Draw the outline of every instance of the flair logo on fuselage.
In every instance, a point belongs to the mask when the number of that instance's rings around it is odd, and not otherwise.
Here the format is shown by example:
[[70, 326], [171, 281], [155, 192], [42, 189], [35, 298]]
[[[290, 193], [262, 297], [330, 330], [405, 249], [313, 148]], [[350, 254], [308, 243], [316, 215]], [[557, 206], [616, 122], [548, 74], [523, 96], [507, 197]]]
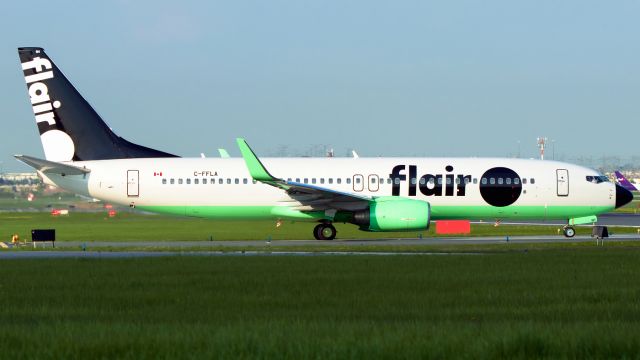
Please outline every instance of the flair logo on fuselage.
[[[408, 168], [408, 196], [416, 196], [418, 188], [422, 194], [426, 196], [465, 196], [466, 192], [466, 186], [472, 179], [471, 175], [466, 175], [460, 174], [456, 175], [452, 173], [454, 169], [450, 164], [445, 167], [447, 174], [425, 174], [417, 178], [417, 165], [409, 165]], [[407, 165], [396, 165], [392, 170], [390, 177], [392, 180], [392, 196], [400, 196], [400, 183], [407, 180], [407, 174], [402, 173], [407, 170]]]
[[32, 107], [37, 123], [46, 122], [51, 126], [56, 125], [55, 116], [53, 110], [55, 108], [60, 108], [62, 102], [53, 100], [49, 97], [49, 91], [47, 86], [43, 81], [53, 78], [52, 64], [47, 58], [35, 57], [32, 60], [22, 63], [22, 68], [23, 72], [32, 69], [36, 73], [28, 75], [25, 74], [25, 80], [27, 84]]

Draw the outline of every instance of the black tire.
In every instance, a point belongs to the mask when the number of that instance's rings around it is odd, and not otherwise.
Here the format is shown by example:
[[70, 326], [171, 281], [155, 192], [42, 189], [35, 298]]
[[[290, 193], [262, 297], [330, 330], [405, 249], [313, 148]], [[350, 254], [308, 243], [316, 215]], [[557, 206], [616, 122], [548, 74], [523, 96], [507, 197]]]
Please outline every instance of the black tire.
[[314, 238], [317, 240], [323, 240], [321, 237], [321, 231], [324, 224], [318, 224], [318, 225], [314, 227], [313, 232]]
[[337, 234], [337, 231], [333, 225], [328, 223], [324, 223], [326, 224], [320, 224], [315, 227], [313, 233], [314, 233], [314, 237], [318, 240], [334, 240]]
[[564, 235], [565, 237], [570, 238], [574, 237], [575, 235], [575, 230], [573, 227], [569, 226], [568, 226], [563, 229]]

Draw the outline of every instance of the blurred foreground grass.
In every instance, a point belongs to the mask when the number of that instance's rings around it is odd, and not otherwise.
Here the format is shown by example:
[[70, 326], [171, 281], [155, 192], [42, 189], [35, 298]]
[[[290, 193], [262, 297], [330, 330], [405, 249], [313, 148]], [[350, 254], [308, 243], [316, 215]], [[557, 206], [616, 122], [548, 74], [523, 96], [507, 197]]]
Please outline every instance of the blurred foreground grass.
[[0, 279], [0, 346], [3, 358], [121, 358], [126, 359], [157, 358], [330, 358], [474, 358], [635, 358], [640, 352], [640, 274], [639, 249], [585, 248], [571, 251], [559, 250], [478, 255], [354, 256], [233, 256], [124, 259], [72, 259], [8, 260], [0, 262], [3, 275]]

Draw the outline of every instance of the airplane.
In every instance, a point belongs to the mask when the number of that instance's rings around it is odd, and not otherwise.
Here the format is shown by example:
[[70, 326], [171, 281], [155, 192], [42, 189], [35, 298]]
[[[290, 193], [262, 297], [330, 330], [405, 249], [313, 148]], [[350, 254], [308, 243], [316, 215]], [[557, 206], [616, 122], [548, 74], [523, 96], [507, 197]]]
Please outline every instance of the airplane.
[[618, 171], [613, 172], [615, 173], [616, 179], [618, 184], [623, 187], [629, 191], [634, 192], [638, 192], [638, 188], [632, 183], [628, 181], [624, 175], [620, 172]]
[[564, 236], [575, 236], [574, 225], [594, 223], [599, 215], [624, 205], [632, 200], [632, 194], [593, 169], [563, 162], [505, 158], [335, 158], [259, 158], [243, 138], [236, 139], [242, 158], [185, 158], [136, 144], [116, 135], [73, 86], [42, 48], [25, 47], [17, 49], [44, 151], [45, 159], [23, 155], [14, 155], [18, 160], [34, 168], [45, 183], [97, 199], [157, 213], [216, 219], [274, 220], [279, 224], [285, 220], [315, 223], [312, 236], [320, 240], [333, 240], [337, 233], [334, 223], [350, 223], [371, 232], [427, 230], [432, 221], [443, 219], [559, 219], [566, 221]]

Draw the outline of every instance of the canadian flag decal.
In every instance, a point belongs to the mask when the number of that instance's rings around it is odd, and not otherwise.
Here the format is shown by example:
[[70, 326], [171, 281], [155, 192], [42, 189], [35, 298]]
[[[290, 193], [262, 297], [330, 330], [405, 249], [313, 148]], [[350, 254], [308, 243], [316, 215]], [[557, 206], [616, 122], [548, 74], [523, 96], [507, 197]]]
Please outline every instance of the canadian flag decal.
[[163, 176], [162, 173], [163, 172], [154, 172], [154, 176]]

